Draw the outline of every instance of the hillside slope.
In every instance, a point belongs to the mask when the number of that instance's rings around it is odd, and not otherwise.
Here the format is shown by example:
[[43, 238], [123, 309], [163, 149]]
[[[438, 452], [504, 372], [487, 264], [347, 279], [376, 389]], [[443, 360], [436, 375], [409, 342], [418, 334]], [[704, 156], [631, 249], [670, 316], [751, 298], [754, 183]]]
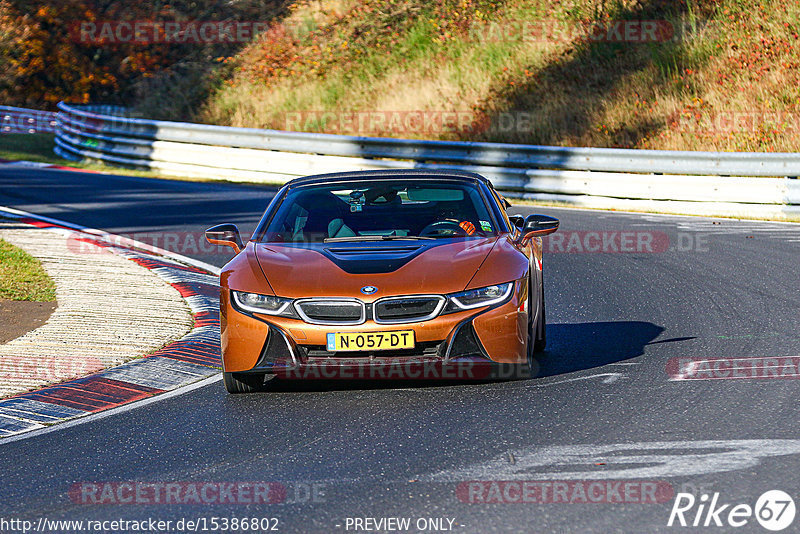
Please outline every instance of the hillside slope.
[[[800, 3], [772, 0], [297, 0], [178, 1], [145, 3], [128, 0], [0, 0], [0, 103], [50, 109], [60, 100], [134, 105], [140, 116], [238, 126], [379, 136], [490, 141], [554, 145], [736, 151], [800, 151]], [[269, 29], [253, 38], [228, 42], [211, 39], [180, 43], [86, 40], [76, 37], [76, 28], [109, 20], [116, 27], [138, 21], [202, 23], [221, 20], [246, 25], [254, 22]]]
[[797, 151], [800, 125], [800, 4], [773, 0], [646, 0], [613, 2], [600, 0], [381, 0], [375, 1], [343, 0], [329, 3], [304, 2], [293, 5], [283, 23], [228, 61], [232, 73], [199, 109], [196, 120], [227, 125], [403, 137], [480, 140], [557, 145], [729, 151]]

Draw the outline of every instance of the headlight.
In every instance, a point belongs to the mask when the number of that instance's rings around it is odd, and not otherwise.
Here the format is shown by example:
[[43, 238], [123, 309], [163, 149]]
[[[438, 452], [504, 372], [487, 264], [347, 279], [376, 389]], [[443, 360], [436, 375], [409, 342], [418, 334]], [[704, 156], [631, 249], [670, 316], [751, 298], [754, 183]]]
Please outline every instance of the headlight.
[[274, 296], [270, 296], [253, 293], [235, 291], [231, 291], [232, 297], [236, 306], [241, 309], [250, 312], [274, 315], [295, 315], [292, 311], [287, 309], [293, 300]]
[[501, 303], [509, 298], [513, 290], [514, 282], [507, 282], [509, 283], [495, 285], [448, 295], [449, 301], [446, 311], [451, 312], [470, 309]]

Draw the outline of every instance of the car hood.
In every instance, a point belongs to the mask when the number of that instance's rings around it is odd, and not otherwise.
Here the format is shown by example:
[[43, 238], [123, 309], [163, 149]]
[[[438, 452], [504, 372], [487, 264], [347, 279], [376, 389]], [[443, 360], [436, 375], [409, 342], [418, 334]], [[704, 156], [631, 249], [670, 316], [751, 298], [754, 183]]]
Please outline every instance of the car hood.
[[[496, 243], [497, 237], [467, 239], [443, 239], [432, 241], [396, 241], [332, 243], [311, 245], [256, 244], [255, 249], [259, 265], [276, 295], [292, 298], [322, 296], [357, 297], [365, 301], [371, 301], [386, 296], [408, 294], [440, 294], [457, 292], [465, 289]], [[365, 295], [360, 291], [364, 286], [373, 286], [378, 289], [373, 295]]]

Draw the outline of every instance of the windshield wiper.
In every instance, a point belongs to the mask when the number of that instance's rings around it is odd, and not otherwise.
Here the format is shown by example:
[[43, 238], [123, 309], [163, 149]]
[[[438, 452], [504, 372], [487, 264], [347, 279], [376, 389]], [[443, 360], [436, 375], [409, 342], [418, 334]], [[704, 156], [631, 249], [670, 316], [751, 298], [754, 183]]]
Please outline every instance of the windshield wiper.
[[324, 239], [324, 243], [338, 242], [363, 241], [377, 241], [400, 240], [431, 240], [436, 239], [431, 237], [417, 236], [391, 236], [371, 235], [369, 236], [362, 236], [340, 237], [328, 238]]

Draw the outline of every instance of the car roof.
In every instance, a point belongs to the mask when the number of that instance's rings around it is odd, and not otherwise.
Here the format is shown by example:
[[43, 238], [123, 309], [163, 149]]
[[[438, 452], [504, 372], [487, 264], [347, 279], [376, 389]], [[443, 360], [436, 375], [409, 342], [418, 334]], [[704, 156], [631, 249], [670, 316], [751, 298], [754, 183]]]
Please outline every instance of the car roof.
[[491, 188], [491, 182], [486, 178], [476, 173], [457, 170], [398, 169], [394, 170], [374, 170], [321, 174], [297, 178], [286, 183], [286, 187], [290, 187], [346, 181], [368, 181], [376, 179], [384, 179], [393, 177], [407, 179], [444, 179], [471, 182], [482, 182]]

